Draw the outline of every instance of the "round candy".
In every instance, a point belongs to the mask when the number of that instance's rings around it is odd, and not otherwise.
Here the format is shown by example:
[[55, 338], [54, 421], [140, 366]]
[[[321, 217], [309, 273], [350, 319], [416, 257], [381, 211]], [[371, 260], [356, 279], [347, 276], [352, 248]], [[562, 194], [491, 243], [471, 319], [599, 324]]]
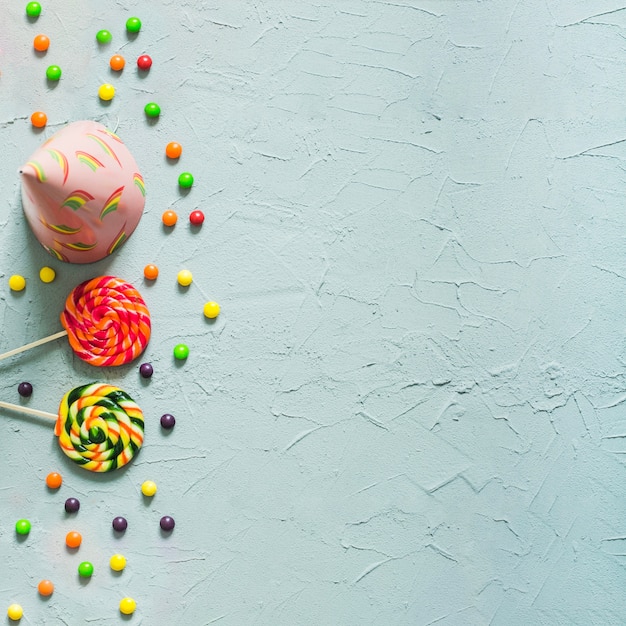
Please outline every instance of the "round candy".
[[86, 578], [93, 576], [94, 568], [93, 564], [87, 561], [79, 563], [78, 570], [79, 576], [84, 577], [88, 577]]
[[128, 32], [132, 33], [136, 33], [140, 31], [142, 24], [140, 19], [136, 17], [130, 17], [126, 22], [126, 28]]
[[41, 268], [39, 274], [40, 280], [45, 283], [49, 283], [53, 282], [56, 276], [56, 273], [54, 269], [47, 266]]
[[38, 587], [38, 593], [42, 596], [46, 597], [51, 595], [54, 591], [54, 584], [50, 580], [44, 579], [39, 582]]
[[24, 277], [20, 275], [12, 275], [9, 279], [9, 288], [13, 291], [22, 291], [26, 285], [26, 281]]
[[144, 496], [151, 497], [155, 495], [157, 491], [157, 485], [153, 481], [147, 480], [142, 483], [141, 488], [142, 493]]
[[143, 363], [140, 367], [140, 375], [144, 378], [150, 378], [153, 374], [153, 366], [149, 363]]
[[163, 414], [160, 419], [160, 423], [162, 427], [167, 430], [172, 429], [175, 425], [176, 421], [174, 416], [170, 414]]
[[126, 560], [124, 556], [120, 554], [114, 554], [110, 559], [110, 566], [112, 570], [117, 571], [121, 571], [125, 568], [126, 564]]
[[199, 210], [194, 210], [196, 211], [191, 212], [189, 218], [190, 223], [195, 226], [200, 226], [203, 222], [205, 218], [203, 212]]
[[155, 280], [158, 276], [159, 271], [157, 266], [153, 264], [149, 264], [144, 267], [144, 277], [149, 280]]
[[115, 94], [115, 89], [113, 85], [109, 84], [102, 84], [98, 90], [98, 95], [100, 99], [104, 101], [108, 101], [112, 100]]
[[57, 81], [61, 78], [62, 74], [61, 68], [57, 65], [50, 65], [46, 71], [46, 76], [48, 80], [53, 81]]
[[28, 535], [31, 529], [31, 524], [29, 520], [25, 519], [21, 519], [16, 522], [15, 529], [17, 534], [22, 535]]
[[112, 70], [117, 71], [121, 71], [125, 65], [125, 61], [124, 57], [118, 54], [119, 55], [113, 55], [110, 60], [109, 64]]
[[44, 52], [49, 48], [50, 42], [49, 38], [47, 36], [40, 34], [35, 37], [33, 41], [33, 46], [36, 51], [40, 52]]
[[114, 518], [112, 522], [113, 529], [118, 532], [124, 532], [127, 528], [128, 524], [126, 519], [123, 517], [119, 516], [115, 518]]
[[146, 116], [154, 118], [160, 115], [161, 110], [158, 104], [152, 102], [145, 105], [144, 109]]
[[220, 311], [220, 306], [217, 302], [209, 301], [204, 305], [203, 310], [204, 316], [210, 319], [214, 319], [219, 315]]
[[177, 275], [177, 279], [178, 283], [182, 286], [188, 286], [192, 283], [193, 279], [192, 273], [188, 270], [180, 270]]
[[66, 536], [66, 545], [70, 548], [74, 549], [79, 547], [82, 542], [82, 538], [81, 534], [75, 531], [70, 531]]
[[160, 520], [160, 527], [165, 531], [171, 531], [173, 530], [175, 526], [175, 522], [173, 518], [169, 516], [163, 516]]
[[182, 153], [182, 147], [179, 143], [175, 142], [171, 142], [166, 145], [165, 153], [167, 157], [171, 159], [176, 159], [180, 157]]
[[191, 188], [194, 182], [194, 178], [192, 174], [188, 172], [184, 172], [179, 175], [178, 182], [179, 186], [186, 189]]
[[36, 128], [42, 128], [46, 125], [48, 120], [47, 116], [44, 112], [40, 111], [35, 111], [37, 112], [32, 113], [30, 118], [32, 126]]
[[163, 224], [170, 227], [176, 224], [177, 220], [177, 214], [172, 210], [166, 210], [162, 216], [162, 220]]
[[98, 42], [98, 43], [103, 44], [109, 43], [112, 39], [112, 34], [107, 30], [101, 30], [96, 33], [96, 38]]
[[148, 55], [140, 55], [137, 60], [137, 64], [138, 68], [145, 71], [149, 70], [152, 64], [152, 60], [150, 56]]
[[33, 387], [31, 383], [27, 382], [21, 382], [18, 386], [18, 394], [23, 397], [29, 397], [32, 395], [33, 391]]
[[62, 483], [62, 476], [56, 472], [51, 472], [46, 477], [46, 485], [51, 489], [57, 489], [61, 487]]
[[[18, 604], [11, 604], [7, 610], [7, 615], [12, 621], [17, 621], [21, 619], [23, 615], [23, 608]], [[30, 3], [33, 4], [38, 4], [36, 3]]]
[[65, 511], [69, 513], [73, 513], [77, 512], [80, 508], [80, 503], [78, 499], [71, 497], [66, 500], [65, 503], [64, 508], [65, 506]]
[[187, 345], [183, 344], [178, 344], [174, 347], [173, 352], [175, 359], [179, 360], [183, 360], [187, 358], [189, 354], [189, 349]]
[[40, 2], [29, 2], [26, 6], [26, 14], [30, 17], [38, 17], [41, 13], [42, 8]]
[[94, 366], [109, 366], [125, 364], [135, 359], [145, 350], [151, 334], [151, 325], [149, 312], [145, 303], [138, 291], [132, 285], [112, 276], [102, 276], [84, 282], [73, 289], [66, 301], [64, 310], [61, 315], [61, 322], [68, 334], [68, 339], [72, 348], [78, 357]]
[[122, 614], [129, 615], [133, 613], [136, 609], [136, 601], [130, 597], [126, 597], [121, 600], [119, 605], [119, 609]]
[[142, 411], [128, 394], [115, 386], [103, 383], [94, 383], [78, 387], [66, 393], [61, 401], [54, 432], [59, 438], [59, 444], [63, 452], [73, 461], [85, 469], [96, 472], [107, 472], [122, 467], [129, 463], [142, 446], [144, 435], [144, 420]]

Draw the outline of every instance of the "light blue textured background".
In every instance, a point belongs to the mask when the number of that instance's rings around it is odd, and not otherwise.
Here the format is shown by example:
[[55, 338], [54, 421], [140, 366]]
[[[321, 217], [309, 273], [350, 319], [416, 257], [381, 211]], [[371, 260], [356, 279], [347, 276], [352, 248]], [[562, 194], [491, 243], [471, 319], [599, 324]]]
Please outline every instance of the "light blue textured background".
[[[0, 169], [0, 349], [5, 350], [59, 330], [58, 316], [69, 289], [90, 276], [111, 272], [137, 285], [152, 311], [153, 337], [145, 356], [157, 370], [149, 384], [139, 379], [137, 364], [103, 372], [77, 361], [64, 341], [0, 363], [0, 397], [14, 402], [21, 379], [36, 386], [28, 405], [54, 411], [64, 391], [95, 378], [117, 383], [137, 399], [147, 415], [146, 445], [130, 468], [105, 477], [86, 474], [63, 457], [47, 424], [3, 412], [0, 423], [0, 610], [16, 601], [25, 607], [24, 624], [118, 624], [118, 599], [131, 594], [139, 605], [129, 623], [149, 625], [436, 625], [623, 624], [626, 620], [624, 457], [626, 450], [624, 305], [626, 12], [617, 0], [409, 0], [118, 2], [47, 0], [36, 24], [27, 23], [23, 2], [0, 0], [0, 134], [3, 151]], [[92, 266], [67, 266], [50, 260], [27, 230], [21, 211], [17, 170], [45, 136], [77, 119], [96, 119], [117, 130], [138, 160], [149, 190], [145, 215], [132, 239], [114, 257]], [[85, 539], [78, 555], [67, 554], [62, 540], [69, 529], [81, 530]], [[162, 149], [172, 139], [185, 146], [179, 165], [166, 164]], [[41, 31], [53, 40], [45, 59], [35, 58], [30, 42]], [[194, 173], [197, 183], [187, 196], [180, 195], [175, 180], [182, 169]], [[43, 576], [53, 579], [58, 589], [47, 602], [38, 598], [34, 587]], [[110, 75], [107, 58], [121, 50], [129, 64], [120, 77]], [[74, 569], [81, 559], [93, 560], [97, 574], [81, 585]], [[34, 521], [29, 539], [17, 542], [12, 524], [22, 516]], [[131, 524], [123, 540], [112, 537], [109, 521], [121, 513]], [[33, 133], [27, 118], [41, 108], [51, 120], [42, 134]], [[134, 13], [145, 22], [139, 37], [129, 42], [123, 24]], [[202, 317], [202, 304], [217, 299], [224, 312], [213, 325]], [[59, 86], [49, 90], [43, 72], [53, 62], [65, 70]], [[189, 361], [177, 368], [170, 351], [179, 340], [191, 346]], [[121, 577], [108, 571], [108, 557], [119, 550], [129, 561]], [[109, 107], [97, 101], [97, 87], [110, 80], [118, 91]], [[200, 232], [191, 233], [185, 217], [197, 207], [208, 216]], [[133, 60], [149, 52], [155, 63], [146, 78], [138, 78]], [[142, 106], [154, 99], [164, 112], [156, 125], [147, 124]], [[159, 215], [173, 206], [181, 219], [170, 234], [162, 228]], [[46, 491], [43, 478], [58, 469], [66, 479], [59, 493]], [[24, 294], [9, 293], [6, 280], [15, 272], [28, 277]], [[62, 502], [75, 494], [84, 505], [76, 518], [66, 518]], [[160, 536], [157, 519], [168, 513], [178, 522], [170, 538]], [[176, 287], [176, 272], [190, 268], [196, 281], [187, 292]], [[138, 488], [144, 479], [156, 480], [160, 492], [144, 503]], [[154, 286], [143, 282], [142, 267], [155, 261], [162, 271]], [[168, 410], [179, 419], [172, 433], [164, 436], [157, 419]], [[54, 265], [59, 278], [50, 286], [36, 277], [43, 264]], [[99, 28], [111, 29], [114, 43], [99, 50], [93, 37]]]

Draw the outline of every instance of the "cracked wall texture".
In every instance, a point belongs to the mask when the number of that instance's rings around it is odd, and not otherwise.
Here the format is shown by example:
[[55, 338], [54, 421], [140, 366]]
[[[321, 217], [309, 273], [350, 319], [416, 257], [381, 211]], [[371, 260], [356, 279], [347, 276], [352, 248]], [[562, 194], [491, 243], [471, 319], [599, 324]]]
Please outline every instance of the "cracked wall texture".
[[[152, 311], [153, 337], [145, 356], [157, 370], [151, 382], [140, 381], [136, 364], [103, 372], [81, 363], [62, 341], [0, 363], [0, 396], [14, 402], [17, 382], [29, 379], [36, 389], [27, 405], [52, 411], [65, 390], [96, 378], [116, 383], [133, 395], [147, 414], [146, 445], [133, 465], [114, 475], [90, 476], [63, 458], [46, 423], [3, 413], [0, 425], [1, 560], [0, 605], [23, 604], [26, 624], [117, 624], [119, 598], [131, 594], [139, 604], [131, 623], [150, 625], [412, 625], [622, 624], [626, 613], [624, 463], [626, 444], [623, 307], [626, 156], [624, 138], [626, 8], [616, 0], [192, 1], [141, 3], [48, 0], [36, 25], [26, 21], [23, 4], [0, 0], [0, 130], [2, 141], [0, 224], [0, 346], [4, 350], [59, 330], [58, 316], [69, 289], [90, 276], [112, 272], [138, 285]], [[148, 192], [145, 216], [131, 240], [113, 257], [91, 266], [68, 266], [50, 260], [30, 234], [21, 213], [17, 170], [41, 141], [68, 122], [86, 118], [100, 120], [126, 140], [144, 175]], [[97, 575], [82, 585], [75, 574], [78, 557], [65, 551], [62, 537], [73, 527], [84, 533], [80, 556], [95, 561]], [[113, 552], [124, 552], [129, 564], [122, 576], [112, 577], [106, 562]], [[66, 480], [59, 494], [46, 491], [42, 478], [51, 470], [61, 470]], [[185, 146], [180, 165], [165, 163], [163, 147], [173, 139]], [[53, 40], [45, 59], [35, 58], [30, 42], [41, 31]], [[33, 588], [43, 577], [54, 579], [58, 592], [45, 603]], [[121, 77], [110, 75], [107, 58], [120, 50], [129, 62]], [[12, 523], [24, 516], [35, 526], [26, 542], [17, 542]], [[224, 313], [211, 325], [201, 315], [207, 299], [219, 300]], [[96, 97], [98, 85], [110, 81], [118, 87], [115, 99], [106, 107]], [[32, 132], [27, 117], [40, 108], [51, 120], [43, 133]], [[131, 523], [123, 539], [112, 537], [109, 520], [122, 513]], [[145, 25], [134, 41], [123, 33], [125, 19], [137, 13]], [[192, 347], [188, 361], [176, 368], [170, 350], [181, 340]], [[195, 173], [196, 186], [181, 196], [175, 182], [182, 169]], [[19, 295], [8, 292], [7, 279], [13, 272], [27, 276], [27, 290]], [[190, 232], [185, 217], [197, 207], [208, 216], [200, 232]], [[42, 78], [48, 63], [61, 65], [64, 77], [53, 89]], [[178, 525], [169, 539], [156, 532], [160, 515], [173, 515]], [[142, 106], [153, 99], [163, 107], [159, 123], [147, 124]], [[196, 280], [188, 291], [177, 289], [174, 276], [182, 267], [192, 271]], [[171, 206], [181, 215], [175, 230], [166, 233], [159, 215]], [[155, 63], [146, 77], [138, 78], [133, 59], [151, 53]], [[65, 517], [62, 502], [75, 494], [84, 505], [76, 518]], [[151, 502], [142, 502], [138, 485], [155, 479], [160, 491]], [[166, 437], [157, 423], [164, 411], [177, 415], [177, 427]], [[52, 286], [39, 283], [36, 272], [47, 263], [59, 272]], [[162, 270], [153, 286], [144, 282], [141, 268], [152, 261]], [[112, 30], [114, 43], [99, 50], [93, 38], [99, 28]]]

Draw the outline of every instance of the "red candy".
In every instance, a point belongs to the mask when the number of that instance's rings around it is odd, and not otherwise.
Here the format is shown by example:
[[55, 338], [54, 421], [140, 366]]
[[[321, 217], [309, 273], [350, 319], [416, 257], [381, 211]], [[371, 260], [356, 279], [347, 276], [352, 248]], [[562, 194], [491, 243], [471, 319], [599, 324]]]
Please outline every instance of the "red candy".
[[145, 71], [149, 70], [152, 64], [152, 60], [150, 56], [146, 55], [141, 55], [137, 60], [137, 64], [138, 68]]
[[197, 226], [201, 225], [204, 221], [205, 217], [202, 211], [198, 210], [194, 210], [189, 216], [189, 220], [192, 225]]

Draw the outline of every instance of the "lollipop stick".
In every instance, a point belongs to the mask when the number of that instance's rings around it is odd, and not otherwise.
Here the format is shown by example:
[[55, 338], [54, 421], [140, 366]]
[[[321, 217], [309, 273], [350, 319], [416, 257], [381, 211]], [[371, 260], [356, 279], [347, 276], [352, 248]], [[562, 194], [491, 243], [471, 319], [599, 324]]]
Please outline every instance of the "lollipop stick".
[[58, 416], [48, 412], [43, 411], [9, 403], [0, 401], [0, 408], [4, 408], [13, 411], [44, 418], [51, 419], [56, 421]]
[[30, 343], [18, 348], [16, 348], [0, 355], [0, 360], [8, 358], [14, 355], [54, 340], [67, 335], [67, 331], [63, 330], [54, 334]]

